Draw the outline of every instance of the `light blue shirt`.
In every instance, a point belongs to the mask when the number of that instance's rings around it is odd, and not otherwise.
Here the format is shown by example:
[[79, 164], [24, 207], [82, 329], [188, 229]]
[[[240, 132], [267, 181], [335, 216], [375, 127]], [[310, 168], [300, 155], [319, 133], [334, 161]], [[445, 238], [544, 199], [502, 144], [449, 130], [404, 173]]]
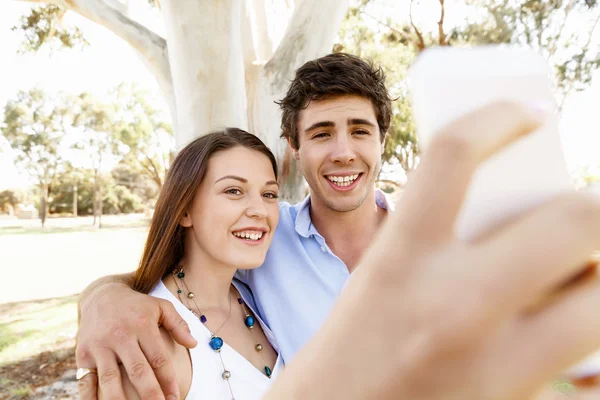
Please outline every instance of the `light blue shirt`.
[[[238, 271], [238, 277], [249, 285], [253, 293], [258, 313], [269, 326], [276, 337], [281, 355], [286, 363], [290, 362], [299, 349], [306, 344], [322, 325], [350, 275], [347, 267], [342, 260], [332, 253], [326, 242], [313, 225], [310, 216], [310, 197], [295, 205], [280, 202], [280, 221], [262, 267], [252, 270]], [[382, 192], [376, 191], [377, 206], [388, 210], [388, 204]]]

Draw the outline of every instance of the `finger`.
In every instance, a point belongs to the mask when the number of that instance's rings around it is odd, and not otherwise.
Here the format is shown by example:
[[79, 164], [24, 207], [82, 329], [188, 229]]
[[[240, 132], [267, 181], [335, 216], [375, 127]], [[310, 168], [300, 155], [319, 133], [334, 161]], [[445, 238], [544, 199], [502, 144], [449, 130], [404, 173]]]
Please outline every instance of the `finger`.
[[[494, 235], [486, 241], [477, 245], [477, 251], [485, 268], [466, 271], [472, 277], [484, 279], [492, 283], [485, 288], [487, 301], [494, 303], [496, 311], [505, 310], [509, 311], [528, 306], [548, 294], [561, 284], [577, 275], [586, 266], [591, 254], [600, 246], [600, 200], [597, 196], [581, 193], [570, 193], [561, 195], [532, 211]], [[493, 259], [486, 259], [490, 253], [495, 255]]]
[[158, 303], [160, 308], [159, 324], [164, 329], [169, 332], [177, 343], [188, 348], [194, 348], [197, 344], [197, 342], [192, 335], [188, 325], [178, 313], [170, 302], [162, 300]]
[[596, 279], [598, 274], [598, 260], [591, 258], [581, 270], [575, 275], [559, 285], [557, 289], [547, 294], [545, 294], [534, 300], [532, 304], [525, 309], [525, 313], [535, 313], [544, 308], [549, 304], [557, 300], [555, 299], [560, 296], [565, 289], [589, 279]]
[[97, 383], [97, 375], [94, 373], [89, 373], [77, 382], [78, 391], [81, 400], [97, 400], [97, 392], [98, 388]]
[[561, 392], [556, 388], [552, 385], [545, 385], [531, 400], [563, 400], [572, 399], [569, 395]]
[[[159, 400], [165, 400], [165, 397], [157, 380], [153, 370], [141, 349], [138, 342], [128, 342], [120, 344], [117, 353], [127, 372], [128, 376], [136, 391], [142, 399]], [[163, 344], [161, 338], [152, 346], [156, 346]]]
[[548, 388], [538, 394], [533, 398], [536, 400], [596, 400], [600, 399], [600, 387], [596, 386], [595, 387], [580, 389], [573, 393], [563, 393], [554, 388]]
[[595, 388], [593, 389], [587, 389], [579, 390], [573, 395], [568, 397], [568, 400], [596, 400], [600, 399], [600, 388]]
[[111, 350], [104, 348], [99, 348], [94, 350], [93, 356], [96, 361], [98, 372], [98, 392], [100, 397], [108, 399], [125, 400], [126, 398], [123, 390], [120, 372], [116, 356]]
[[478, 165], [487, 158], [521, 137], [535, 130], [542, 122], [543, 115], [517, 103], [499, 102], [484, 107], [453, 122], [436, 135], [422, 156], [420, 164], [399, 200], [397, 215], [415, 242], [434, 241], [452, 236], [456, 217], [461, 207], [470, 181]]
[[533, 381], [542, 381], [549, 376], [558, 376], [565, 370], [600, 348], [600, 319], [597, 311], [600, 304], [600, 280], [595, 279], [583, 281], [566, 289], [561, 295], [550, 305], [536, 314], [523, 317], [511, 340], [517, 341], [522, 344], [506, 354], [507, 362], [516, 367], [510, 372], [517, 375], [507, 378], [522, 379]]
[[[153, 371], [156, 378], [166, 398], [169, 399], [169, 396], [176, 396], [173, 398], [179, 398], [179, 388], [172, 357], [167, 356], [173, 352], [169, 352], [157, 326], [157, 329], [140, 338], [140, 346]], [[167, 333], [163, 333], [168, 336], [168, 340], [173, 343], [172, 339]]]

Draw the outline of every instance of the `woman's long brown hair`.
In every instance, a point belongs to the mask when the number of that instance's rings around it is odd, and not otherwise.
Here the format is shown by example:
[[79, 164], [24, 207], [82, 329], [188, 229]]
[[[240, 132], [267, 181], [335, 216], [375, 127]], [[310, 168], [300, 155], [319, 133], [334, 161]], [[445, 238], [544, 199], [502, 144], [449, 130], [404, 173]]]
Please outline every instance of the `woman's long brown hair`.
[[228, 128], [224, 130], [211, 133], [194, 140], [178, 153], [170, 168], [158, 198], [150, 226], [142, 258], [135, 274], [133, 288], [141, 293], [147, 293], [177, 265], [184, 256], [184, 237], [185, 229], [179, 223], [189, 209], [201, 183], [206, 175], [209, 160], [215, 153], [237, 147], [243, 147], [257, 151], [267, 156], [273, 166], [273, 170], [277, 179], [277, 166], [275, 158], [272, 153], [259, 138], [238, 128]]

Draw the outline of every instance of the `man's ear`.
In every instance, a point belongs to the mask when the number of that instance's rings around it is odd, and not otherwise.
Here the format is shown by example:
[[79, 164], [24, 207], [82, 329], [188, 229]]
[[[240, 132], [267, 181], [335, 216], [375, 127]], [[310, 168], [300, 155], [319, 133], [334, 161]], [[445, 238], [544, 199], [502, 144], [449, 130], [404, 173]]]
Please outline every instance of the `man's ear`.
[[298, 150], [294, 148], [291, 138], [287, 137], [287, 142], [291, 152], [293, 158], [297, 161], [299, 160], [299, 157]]
[[188, 228], [192, 226], [192, 221], [191, 216], [189, 212], [185, 212], [184, 216], [181, 219], [179, 223], [182, 227]]

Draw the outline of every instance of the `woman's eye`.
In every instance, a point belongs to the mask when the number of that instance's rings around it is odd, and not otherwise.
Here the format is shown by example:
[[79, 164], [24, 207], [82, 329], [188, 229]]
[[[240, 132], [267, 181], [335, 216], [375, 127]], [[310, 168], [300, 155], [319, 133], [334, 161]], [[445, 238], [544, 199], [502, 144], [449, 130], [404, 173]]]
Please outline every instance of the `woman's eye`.
[[265, 193], [264, 196], [271, 199], [276, 199], [278, 198], [278, 194], [270, 192], [269, 193]]
[[226, 194], [237, 195], [238, 195], [242, 194], [241, 190], [236, 188], [232, 188], [225, 191]]

